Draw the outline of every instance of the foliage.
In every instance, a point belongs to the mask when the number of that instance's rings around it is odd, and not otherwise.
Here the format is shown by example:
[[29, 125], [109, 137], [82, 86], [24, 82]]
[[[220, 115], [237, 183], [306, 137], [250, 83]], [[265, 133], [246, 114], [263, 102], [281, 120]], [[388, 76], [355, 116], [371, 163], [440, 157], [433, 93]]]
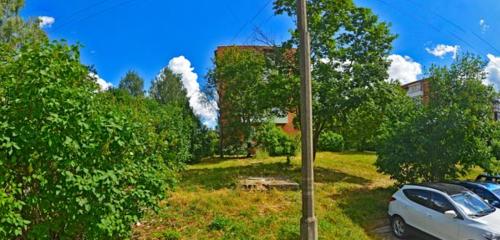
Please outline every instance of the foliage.
[[360, 151], [375, 151], [376, 147], [379, 143], [379, 138], [386, 130], [386, 124], [393, 124], [401, 121], [409, 114], [411, 114], [416, 105], [401, 87], [399, 82], [388, 82], [380, 84], [379, 90], [375, 96], [360, 106], [352, 110], [346, 116], [346, 121], [338, 124], [334, 124], [339, 133], [344, 137], [345, 145], [345, 149]]
[[287, 135], [283, 130], [277, 127], [272, 123], [268, 123], [259, 127], [257, 131], [256, 136], [257, 145], [262, 146], [267, 152], [271, 156], [295, 156], [297, 149], [298, 141], [292, 137]]
[[485, 77], [483, 70], [484, 62], [478, 58], [471, 55], [464, 55], [459, 58], [449, 67], [432, 66], [430, 73], [430, 95], [429, 102], [425, 103], [412, 114], [409, 114], [405, 121], [391, 124], [384, 135], [383, 141], [378, 151], [377, 167], [379, 171], [390, 175], [400, 183], [430, 181], [438, 181], [456, 178], [465, 174], [475, 166], [480, 166], [487, 170], [490, 168], [491, 150], [488, 145], [488, 141], [491, 137], [491, 119], [493, 96], [492, 88], [481, 83]]
[[168, 68], [164, 68], [151, 84], [150, 92], [150, 96], [157, 101], [162, 104], [171, 104], [179, 106], [189, 106], [189, 104], [186, 91], [183, 86], [180, 75], [174, 73]]
[[266, 68], [266, 60], [263, 53], [253, 49], [240, 49], [235, 47], [222, 49], [217, 55], [215, 62], [215, 67], [208, 75], [209, 80], [208, 84], [212, 94], [217, 95], [219, 102], [220, 121], [224, 121], [223, 128], [221, 132], [222, 145], [224, 149], [239, 149], [249, 140], [253, 131], [253, 125], [265, 117], [270, 109], [266, 105], [265, 96], [263, 91], [265, 83], [264, 79], [264, 75]]
[[214, 146], [217, 136], [214, 136], [214, 132], [210, 130], [200, 122], [199, 118], [195, 115], [190, 105], [186, 90], [183, 85], [180, 75], [174, 73], [168, 68], [164, 68], [151, 84], [150, 92], [150, 97], [162, 106], [172, 107], [181, 110], [178, 114], [179, 120], [185, 124], [187, 128], [182, 131], [184, 137], [188, 137], [189, 144], [188, 144], [191, 155], [188, 163], [192, 163], [199, 162], [204, 157], [212, 156], [215, 151]]
[[341, 135], [331, 131], [326, 131], [321, 134], [318, 145], [318, 150], [323, 151], [340, 152], [344, 150], [344, 139]]
[[128, 71], [124, 77], [120, 80], [119, 86], [118, 88], [126, 91], [131, 95], [136, 97], [145, 95], [144, 94], [144, 89], [143, 91], [144, 85], [144, 80], [140, 77], [138, 73], [134, 71]]
[[104, 102], [121, 112], [127, 112], [130, 119], [135, 122], [139, 122], [149, 127], [154, 133], [159, 135], [164, 144], [165, 150], [168, 151], [173, 162], [172, 167], [178, 168], [192, 159], [191, 138], [192, 126], [192, 122], [185, 119], [183, 115], [185, 109], [175, 106], [167, 105], [163, 105], [150, 98], [134, 97], [130, 95], [127, 91], [118, 89], [113, 89], [106, 92], [99, 94], [99, 101]]
[[491, 139], [492, 151], [493, 155], [496, 159], [500, 161], [500, 122], [496, 122], [494, 125], [493, 129], [492, 140]]
[[[390, 33], [388, 24], [379, 21], [370, 9], [355, 6], [352, 0], [335, 1], [329, 0], [308, 0], [308, 26], [311, 38], [311, 49], [313, 100], [313, 139], [315, 150], [320, 136], [323, 131], [334, 130], [334, 124], [345, 123], [347, 114], [371, 99], [378, 93], [381, 86], [388, 77], [387, 72], [390, 63], [387, 58], [395, 36]], [[276, 14], [286, 14], [295, 18], [296, 14], [296, 0], [276, 0], [274, 7]], [[283, 45], [287, 47], [298, 46], [300, 33], [294, 29], [290, 40]]]
[[29, 44], [37, 42], [42, 42], [47, 40], [46, 34], [39, 27], [39, 20], [35, 19], [31, 19], [27, 21], [23, 20], [19, 13], [24, 5], [24, 0], [0, 0], [0, 43], [11, 48], [16, 48], [25, 44]]
[[[123, 111], [111, 103], [104, 102], [96, 95], [98, 86], [89, 76], [87, 68], [80, 63], [79, 47], [56, 43], [22, 45], [18, 50], [0, 51], [0, 148], [0, 239], [100, 239], [104, 238], [119, 239], [127, 238], [130, 233], [131, 224], [137, 221], [147, 209], [154, 208], [165, 195], [165, 191], [173, 182], [173, 169], [178, 168], [176, 141], [164, 131], [158, 132], [146, 120], [140, 121], [131, 111]], [[173, 125], [165, 119], [166, 127]]]

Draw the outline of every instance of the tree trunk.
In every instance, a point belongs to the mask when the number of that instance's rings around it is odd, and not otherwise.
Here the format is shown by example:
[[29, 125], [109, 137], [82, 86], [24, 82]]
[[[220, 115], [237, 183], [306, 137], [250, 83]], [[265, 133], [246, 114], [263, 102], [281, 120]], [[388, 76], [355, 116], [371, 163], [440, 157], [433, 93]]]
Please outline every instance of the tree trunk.
[[318, 131], [314, 131], [313, 134], [313, 161], [315, 161], [316, 157], [317, 150], [317, 146], [319, 141], [320, 132]]

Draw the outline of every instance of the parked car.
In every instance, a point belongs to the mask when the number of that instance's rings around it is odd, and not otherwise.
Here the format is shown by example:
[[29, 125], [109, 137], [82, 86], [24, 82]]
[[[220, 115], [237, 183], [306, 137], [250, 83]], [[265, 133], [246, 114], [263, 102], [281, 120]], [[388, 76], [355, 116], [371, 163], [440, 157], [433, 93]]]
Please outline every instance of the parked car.
[[434, 237], [445, 240], [500, 240], [500, 211], [486, 202], [474, 193], [464, 187], [458, 185], [443, 183], [429, 183], [431, 184], [409, 185], [405, 185], [393, 195], [389, 204], [389, 208], [388, 213], [390, 217], [392, 230], [395, 235], [400, 238], [405, 238], [410, 234], [412, 229], [417, 229]]
[[458, 182], [454, 184], [456, 184], [460, 185], [470, 190], [475, 193], [482, 198], [487, 202], [493, 206], [497, 207], [495, 208], [500, 208], [500, 184], [485, 182]]
[[476, 178], [476, 182], [487, 182], [500, 183], [500, 175], [493, 175], [485, 174], [481, 174]]

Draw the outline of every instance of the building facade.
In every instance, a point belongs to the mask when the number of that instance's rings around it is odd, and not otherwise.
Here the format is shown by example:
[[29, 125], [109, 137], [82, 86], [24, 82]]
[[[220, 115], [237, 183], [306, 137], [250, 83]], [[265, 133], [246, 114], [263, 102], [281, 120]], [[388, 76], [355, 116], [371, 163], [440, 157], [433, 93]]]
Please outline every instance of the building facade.
[[[401, 86], [406, 92], [408, 96], [412, 98], [416, 101], [421, 102], [425, 104], [429, 102], [430, 88], [430, 84], [429, 79], [422, 79], [417, 81], [405, 84]], [[497, 121], [500, 121], [500, 99], [496, 99], [493, 103], [493, 119]]]

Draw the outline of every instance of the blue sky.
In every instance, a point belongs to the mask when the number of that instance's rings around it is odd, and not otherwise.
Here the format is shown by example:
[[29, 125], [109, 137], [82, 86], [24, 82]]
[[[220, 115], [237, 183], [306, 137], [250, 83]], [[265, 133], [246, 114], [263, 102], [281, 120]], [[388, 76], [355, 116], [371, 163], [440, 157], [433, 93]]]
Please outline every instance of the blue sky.
[[[270, 38], [278, 42], [288, 38], [288, 30], [293, 27], [293, 20], [285, 16], [273, 16], [271, 0], [214, 0], [210, 1], [192, 0], [174, 1], [152, 0], [47, 0], [42, 1], [26, 0], [26, 6], [22, 14], [27, 17], [47, 16], [44, 28], [52, 39], [65, 39], [72, 43], [79, 42], [85, 47], [81, 50], [83, 63], [95, 65], [101, 78], [116, 86], [127, 70], [132, 69], [138, 71], [145, 79], [147, 89], [149, 83], [160, 70], [170, 64], [177, 66], [178, 71], [186, 76], [185, 83], [204, 85], [207, 69], [211, 67], [211, 59], [217, 46], [232, 44], [255, 44], [254, 30], [257, 26]], [[406, 82], [422, 77], [421, 73], [432, 64], [450, 64], [454, 54], [468, 51], [479, 54], [489, 61], [490, 83], [500, 83], [500, 1], [496, 0], [354, 0], [358, 5], [371, 8], [381, 19], [392, 24], [391, 31], [399, 36], [395, 42], [391, 58], [394, 62], [390, 70], [391, 76]]]

